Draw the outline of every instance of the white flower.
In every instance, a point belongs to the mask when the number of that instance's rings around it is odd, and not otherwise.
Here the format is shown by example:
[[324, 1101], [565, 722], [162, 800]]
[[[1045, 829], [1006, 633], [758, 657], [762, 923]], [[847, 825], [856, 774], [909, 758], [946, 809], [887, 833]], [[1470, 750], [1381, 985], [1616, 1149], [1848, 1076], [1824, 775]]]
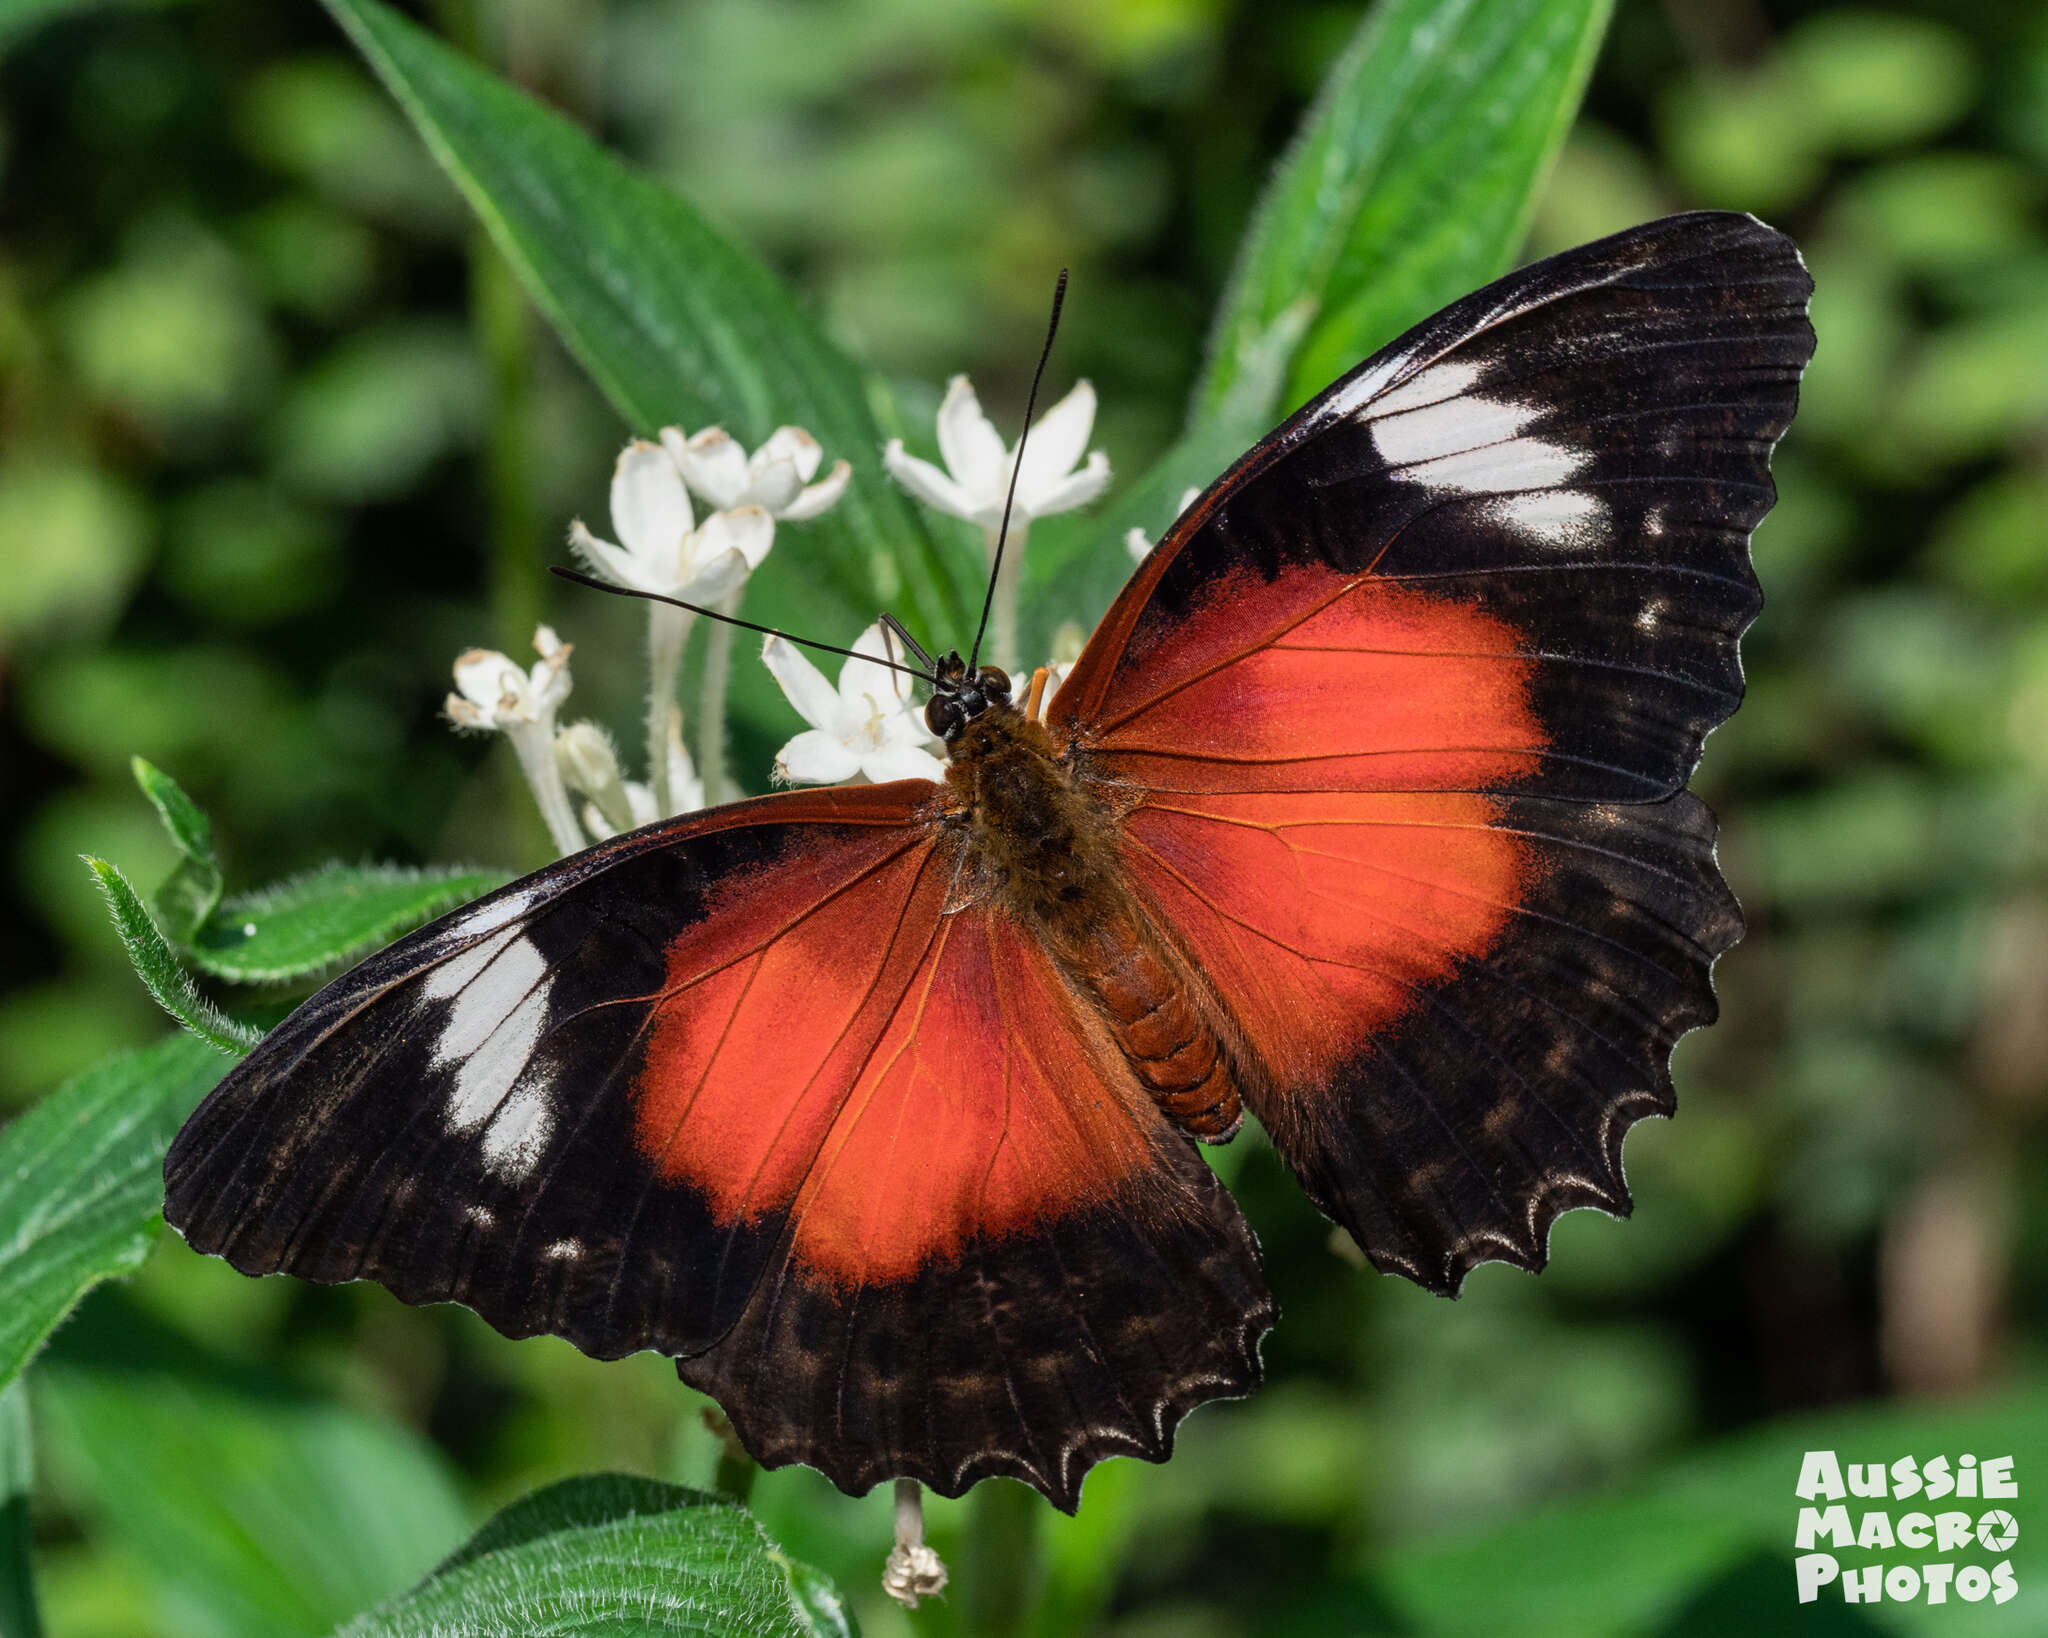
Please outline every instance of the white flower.
[[743, 447], [720, 427], [710, 427], [686, 438], [678, 427], [662, 428], [660, 440], [687, 484], [699, 496], [721, 511], [756, 505], [781, 521], [803, 521], [820, 515], [839, 499], [850, 479], [850, 462], [838, 459], [824, 479], [811, 483], [822, 458], [821, 448], [810, 432], [785, 424], [749, 457]]
[[513, 748], [559, 853], [567, 854], [583, 847], [555, 753], [555, 714], [572, 689], [567, 665], [572, 646], [562, 643], [552, 629], [544, 625], [537, 628], [533, 644], [542, 658], [528, 671], [500, 652], [477, 649], [465, 651], [454, 663], [457, 691], [446, 696], [446, 713], [459, 728], [502, 732]]
[[753, 504], [715, 513], [698, 527], [675, 459], [658, 444], [636, 439], [619, 455], [611, 487], [610, 511], [620, 545], [596, 537], [578, 520], [571, 524], [570, 545], [596, 573], [623, 587], [697, 603], [718, 602], [735, 593], [768, 554], [773, 544], [774, 518], [766, 507]]
[[[995, 530], [1001, 522], [1016, 456], [983, 413], [967, 376], [953, 376], [937, 416], [937, 436], [946, 471], [906, 453], [900, 439], [891, 439], [884, 451], [885, 467], [906, 488], [933, 508]], [[1033, 425], [1017, 477], [1013, 517], [1018, 524], [1085, 505], [1106, 489], [1111, 476], [1108, 458], [1100, 450], [1087, 455], [1086, 465], [1074, 470], [1087, 448], [1097, 404], [1092, 385], [1083, 380]]]
[[[1141, 528], [1133, 527], [1126, 532], [1125, 544], [1128, 551], [1135, 561], [1142, 563], [1152, 550], [1155, 542], [1150, 539]], [[1202, 493], [1198, 487], [1191, 486], [1183, 492], [1175, 513], [1176, 521]]]
[[762, 658], [791, 703], [811, 727], [788, 742], [777, 756], [774, 775], [782, 783], [827, 784], [848, 782], [860, 775], [875, 783], [912, 778], [940, 780], [944, 764], [926, 748], [934, 740], [908, 690], [909, 676], [874, 661], [892, 657], [878, 623], [865, 630], [852, 646], [857, 655], [842, 666], [836, 691], [804, 654], [783, 639], [774, 636], [765, 641]]
[[446, 712], [458, 727], [513, 732], [528, 725], [544, 726], [552, 741], [554, 713], [570, 693], [571, 681], [566, 665], [573, 646], [562, 643], [550, 627], [543, 625], [536, 629], [534, 644], [542, 659], [528, 671], [500, 652], [478, 649], [466, 650], [455, 662], [454, 675], [458, 692], [447, 695]]

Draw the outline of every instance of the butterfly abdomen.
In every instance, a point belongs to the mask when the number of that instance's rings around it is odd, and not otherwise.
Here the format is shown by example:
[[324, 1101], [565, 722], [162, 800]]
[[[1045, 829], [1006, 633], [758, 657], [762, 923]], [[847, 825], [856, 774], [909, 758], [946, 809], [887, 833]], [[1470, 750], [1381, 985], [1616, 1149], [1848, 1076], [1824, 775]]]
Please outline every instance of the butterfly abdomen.
[[1077, 787], [1045, 728], [1012, 708], [987, 712], [970, 723], [953, 749], [948, 781], [968, 805], [974, 854], [983, 890], [999, 900], [1015, 919], [1036, 931], [1067, 977], [1103, 1021], [1136, 1077], [1164, 1115], [1189, 1135], [1208, 1142], [1226, 1141], [1241, 1124], [1242, 1106], [1229, 1058], [1197, 997], [1196, 983], [1156, 934], [1115, 869], [1115, 819], [1097, 797]]

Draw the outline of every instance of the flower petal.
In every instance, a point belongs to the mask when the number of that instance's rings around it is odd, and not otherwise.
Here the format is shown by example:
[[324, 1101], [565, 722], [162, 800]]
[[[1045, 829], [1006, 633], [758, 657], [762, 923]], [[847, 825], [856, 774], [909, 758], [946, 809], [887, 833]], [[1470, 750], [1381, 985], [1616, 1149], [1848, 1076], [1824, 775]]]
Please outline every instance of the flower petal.
[[689, 487], [715, 508], [724, 509], [738, 504], [746, 494], [748, 483], [748, 464], [744, 449], [719, 426], [704, 429], [685, 441], [677, 428], [663, 429], [663, 443]]
[[610, 501], [613, 526], [621, 544], [647, 567], [644, 571], [658, 578], [672, 578], [685, 536], [692, 530], [694, 519], [680, 473], [670, 455], [657, 444], [638, 439], [622, 452], [615, 468]]
[[1133, 527], [1126, 531], [1124, 543], [1129, 555], [1137, 562], [1143, 562], [1153, 548], [1154, 543], [1142, 528]]
[[793, 461], [780, 458], [764, 462], [757, 455], [750, 465], [746, 499], [778, 518], [803, 489], [803, 479]]
[[907, 454], [900, 440], [892, 438], [884, 448], [884, 466], [901, 485], [926, 504], [946, 514], [970, 520], [976, 519], [979, 509], [976, 503], [952, 478], [930, 463]]
[[[1099, 451], [1091, 454], [1084, 468], [1068, 475], [1034, 498], [1030, 511], [1032, 516], [1041, 517], [1083, 506], [1101, 494], [1111, 482], [1111, 469], [1107, 456]], [[1020, 493], [1019, 506], [1024, 504]]]
[[851, 466], [846, 459], [837, 460], [825, 478], [804, 488], [779, 514], [784, 521], [802, 521], [818, 516], [835, 504], [846, 489], [850, 480]]
[[866, 753], [858, 759], [860, 769], [872, 782], [881, 783], [904, 779], [920, 779], [938, 782], [944, 779], [944, 764], [930, 752], [918, 746], [886, 745], [880, 749]]
[[873, 709], [892, 714], [906, 707], [912, 678], [876, 661], [904, 662], [901, 652], [884, 635], [879, 621], [865, 629], [850, 647], [859, 658], [848, 658], [840, 668], [838, 695], [844, 706], [864, 721]]
[[719, 554], [736, 551], [744, 560], [747, 573], [757, 568], [772, 548], [774, 537], [774, 518], [764, 507], [748, 504], [731, 511], [715, 513], [692, 538], [687, 560], [693, 564], [708, 564]]
[[525, 672], [502, 652], [472, 648], [460, 655], [454, 663], [453, 676], [460, 694], [479, 708], [487, 716], [494, 717], [508, 693], [522, 699], [527, 692]]
[[1054, 487], [1077, 465], [1086, 450], [1096, 411], [1096, 396], [1091, 383], [1083, 379], [1035, 422], [1026, 441], [1018, 481], [1018, 503], [1036, 515], [1046, 515], [1036, 498]]
[[808, 482], [816, 472], [822, 459], [822, 448], [808, 431], [800, 427], [786, 425], [778, 428], [753, 455], [750, 465], [755, 469], [774, 461], [787, 461], [795, 467], [800, 482]]
[[592, 534], [579, 519], [570, 526], [569, 543], [572, 550], [599, 578], [636, 590], [671, 593], [671, 586], [655, 584], [632, 555], [621, 548]]
[[778, 752], [774, 771], [777, 779], [786, 783], [831, 784], [849, 780], [862, 769], [860, 758], [836, 736], [823, 730], [814, 728], [797, 735]]
[[763, 644], [762, 659], [789, 701], [804, 719], [816, 729], [828, 728], [836, 722], [839, 706], [839, 694], [812, 662], [793, 645], [779, 637], [769, 637]]
[[1003, 441], [982, 410], [969, 379], [964, 375], [953, 376], [937, 415], [936, 430], [941, 454], [952, 476], [977, 505], [985, 505], [989, 494], [1007, 485], [1009, 463]]

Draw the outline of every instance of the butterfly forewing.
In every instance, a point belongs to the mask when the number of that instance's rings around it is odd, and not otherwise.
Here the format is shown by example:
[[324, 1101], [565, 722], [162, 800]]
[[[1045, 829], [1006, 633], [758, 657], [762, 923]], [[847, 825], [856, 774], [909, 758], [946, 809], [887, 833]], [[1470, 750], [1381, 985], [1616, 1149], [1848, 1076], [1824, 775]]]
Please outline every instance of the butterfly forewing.
[[1054, 701], [1051, 715], [1091, 774], [1138, 804], [1124, 822], [1125, 860], [1243, 1034], [1248, 1099], [1315, 1196], [1381, 1264], [1444, 1291], [1488, 1257], [1540, 1266], [1551, 1219], [1570, 1204], [1627, 1208], [1618, 1156], [1630, 1120], [1670, 1108], [1668, 1053], [1677, 1036], [1714, 1016], [1709, 966], [1740, 935], [1740, 918], [1713, 864], [1711, 817], [1682, 791], [1705, 737], [1740, 701], [1739, 636], [1760, 606], [1747, 540], [1774, 497], [1767, 466], [1812, 348], [1807, 277], [1789, 240], [1746, 217], [1706, 213], [1659, 222], [1524, 269], [1429, 320], [1308, 405], [1191, 507], [1124, 591]]

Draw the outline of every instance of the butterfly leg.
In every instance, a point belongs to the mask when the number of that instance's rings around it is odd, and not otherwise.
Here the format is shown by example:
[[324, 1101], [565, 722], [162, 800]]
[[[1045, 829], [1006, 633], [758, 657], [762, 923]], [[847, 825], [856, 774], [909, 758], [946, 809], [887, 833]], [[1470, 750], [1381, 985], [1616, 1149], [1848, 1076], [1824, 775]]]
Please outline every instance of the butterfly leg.
[[1025, 717], [1030, 720], [1042, 720], [1042, 707], [1050, 676], [1049, 668], [1041, 666], [1035, 670], [1030, 683], [1024, 710]]

